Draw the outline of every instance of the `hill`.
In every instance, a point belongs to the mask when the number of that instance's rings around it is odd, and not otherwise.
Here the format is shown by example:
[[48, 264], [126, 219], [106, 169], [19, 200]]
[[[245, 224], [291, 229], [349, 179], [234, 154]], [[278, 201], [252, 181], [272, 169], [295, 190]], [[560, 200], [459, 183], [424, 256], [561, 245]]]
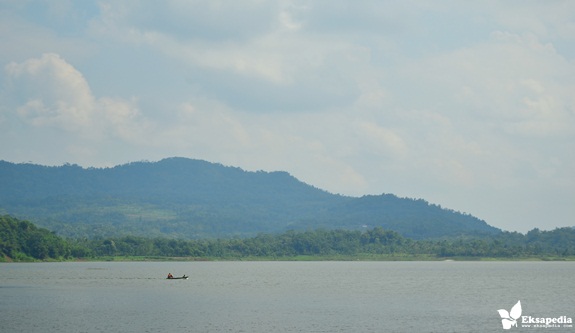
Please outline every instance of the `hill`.
[[7, 216], [0, 215], [0, 261], [28, 261], [32, 260], [65, 259], [73, 256], [81, 256], [85, 254], [85, 251], [78, 251], [78, 248], [70, 244], [65, 240], [55, 235], [47, 229], [38, 228], [33, 224], [27, 221], [23, 221]]
[[85, 168], [75, 165], [52, 167], [30, 164], [16, 164], [0, 160], [0, 213], [27, 219], [66, 237], [103, 237], [133, 235], [150, 237], [163, 236], [189, 239], [256, 235], [260, 233], [274, 233], [293, 229], [305, 230], [318, 228], [360, 230], [366, 226], [373, 227], [377, 226], [396, 231], [405, 236], [415, 239], [496, 234], [501, 231], [475, 217], [430, 204], [423, 200], [400, 198], [390, 194], [357, 198], [332, 194], [304, 183], [285, 172], [249, 172], [241, 169], [203, 161], [183, 158], [169, 158], [156, 162], [136, 162], [109, 168]]

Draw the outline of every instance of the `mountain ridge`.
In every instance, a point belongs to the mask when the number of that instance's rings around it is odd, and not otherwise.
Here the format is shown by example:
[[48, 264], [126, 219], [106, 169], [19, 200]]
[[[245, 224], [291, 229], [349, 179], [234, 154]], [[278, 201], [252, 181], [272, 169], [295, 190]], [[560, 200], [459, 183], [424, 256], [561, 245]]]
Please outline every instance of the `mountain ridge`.
[[280, 232], [292, 229], [301, 230], [322, 228], [360, 230], [366, 226], [380, 226], [416, 239], [461, 236], [476, 236], [497, 234], [500, 230], [475, 217], [433, 205], [422, 199], [399, 198], [392, 194], [373, 195], [354, 197], [333, 194], [302, 182], [285, 171], [246, 171], [239, 168], [200, 160], [178, 157], [171, 157], [155, 162], [133, 162], [107, 168], [84, 168], [76, 165], [44, 166], [27, 163], [22, 165], [0, 160], [0, 212], [28, 219], [61, 235], [71, 237], [101, 237], [123, 235], [131, 235], [182, 238], [244, 237], [264, 233]]

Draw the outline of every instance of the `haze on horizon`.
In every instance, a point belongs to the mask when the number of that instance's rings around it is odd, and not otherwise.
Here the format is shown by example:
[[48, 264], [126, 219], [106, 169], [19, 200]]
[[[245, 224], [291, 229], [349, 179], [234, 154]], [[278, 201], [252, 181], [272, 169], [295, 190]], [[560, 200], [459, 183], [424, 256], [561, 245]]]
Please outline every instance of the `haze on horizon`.
[[504, 2], [416, 1], [233, 1], [0, 1], [0, 160], [50, 165], [69, 163], [98, 167], [179, 156], [210, 161], [249, 170], [286, 171], [300, 180], [330, 192], [354, 196], [387, 193], [419, 199], [473, 215], [500, 229], [524, 232], [534, 228], [548, 229], [575, 225], [575, 1], [508, 1]]

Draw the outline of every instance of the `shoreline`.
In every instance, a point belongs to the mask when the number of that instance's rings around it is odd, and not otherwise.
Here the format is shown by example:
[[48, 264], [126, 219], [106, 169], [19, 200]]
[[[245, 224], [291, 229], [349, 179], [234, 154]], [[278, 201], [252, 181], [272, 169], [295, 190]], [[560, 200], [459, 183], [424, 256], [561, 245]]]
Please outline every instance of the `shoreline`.
[[274, 262], [289, 261], [299, 262], [306, 261], [339, 261], [343, 262], [350, 261], [361, 261], [365, 262], [374, 261], [394, 261], [413, 262], [417, 261], [458, 262], [492, 262], [496, 261], [509, 262], [568, 262], [575, 261], [575, 256], [560, 257], [548, 256], [508, 257], [437, 257], [429, 255], [383, 255], [361, 254], [356, 255], [300, 256], [278, 257], [257, 257], [253, 256], [245, 257], [175, 257], [153, 256], [108, 256], [89, 258], [79, 258], [56, 260], [20, 260], [16, 261], [10, 258], [0, 258], [0, 263], [24, 263], [67, 262], [171, 262], [200, 262], [263, 261], [276, 261]]

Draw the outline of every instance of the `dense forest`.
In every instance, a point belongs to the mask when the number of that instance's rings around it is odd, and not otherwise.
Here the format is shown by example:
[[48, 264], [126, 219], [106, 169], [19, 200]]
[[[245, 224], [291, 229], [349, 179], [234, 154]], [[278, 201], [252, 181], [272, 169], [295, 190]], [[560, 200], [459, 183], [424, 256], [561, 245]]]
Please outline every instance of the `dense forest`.
[[30, 222], [16, 219], [9, 216], [0, 216], [0, 261], [3, 258], [15, 261], [46, 260], [51, 259], [59, 260], [84, 257], [90, 253], [84, 245], [77, 245], [73, 242], [68, 241], [43, 228], [39, 228]]
[[170, 158], [155, 162], [136, 162], [109, 168], [83, 168], [74, 164], [52, 167], [30, 164], [16, 164], [0, 160], [0, 213], [28, 220], [67, 238], [105, 238], [131, 236], [188, 239], [252, 237], [262, 233], [282, 233], [292, 229], [302, 231], [319, 229], [360, 231], [377, 227], [396, 231], [406, 238], [419, 239], [465, 236], [489, 236], [502, 232], [479, 218], [429, 203], [422, 199], [400, 198], [392, 194], [370, 195], [355, 197], [332, 194], [302, 182], [286, 172], [248, 171], [205, 161], [182, 158]]
[[338, 259], [368, 258], [379, 259], [427, 259], [458, 258], [467, 259], [490, 258], [572, 258], [575, 254], [575, 228], [561, 228], [550, 231], [532, 230], [526, 234], [505, 232], [489, 238], [461, 238], [438, 240], [415, 240], [403, 237], [399, 233], [378, 227], [364, 231], [319, 229], [311, 231], [290, 231], [278, 234], [262, 234], [249, 238], [189, 240], [127, 236], [116, 238], [84, 239], [80, 240], [64, 239], [45, 229], [37, 227], [31, 223], [8, 216], [0, 216], [0, 261], [63, 260], [77, 258], [106, 258], [139, 257], [143, 258], [178, 257], [198, 260], [205, 259], [293, 259], [303, 256], [308, 256], [319, 260], [327, 258]]

